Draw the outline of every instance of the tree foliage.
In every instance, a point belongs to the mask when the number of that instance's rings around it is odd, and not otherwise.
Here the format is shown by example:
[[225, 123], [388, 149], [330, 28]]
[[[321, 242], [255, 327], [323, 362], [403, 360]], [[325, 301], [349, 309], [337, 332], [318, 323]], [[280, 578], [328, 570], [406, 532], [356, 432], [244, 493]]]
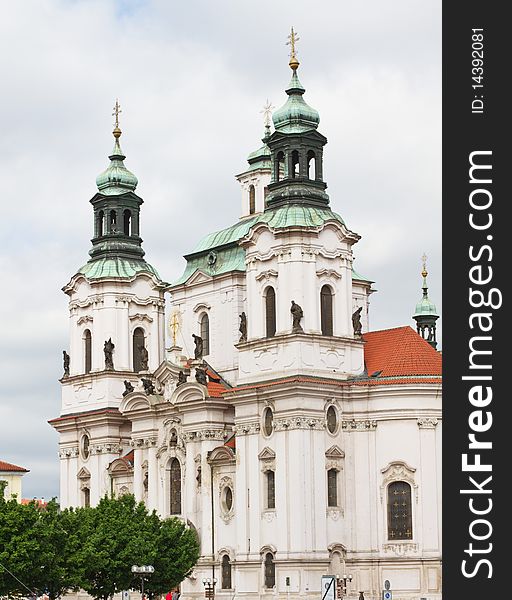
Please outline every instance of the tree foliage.
[[134, 577], [131, 571], [132, 565], [153, 565], [156, 571], [145, 580], [145, 590], [150, 596], [166, 592], [180, 583], [192, 569], [199, 557], [199, 545], [196, 533], [177, 518], [161, 520], [155, 512], [149, 513], [143, 503], [137, 503], [132, 495], [125, 495], [119, 498], [105, 496], [96, 507], [60, 510], [56, 501], [50, 501], [44, 509], [34, 502], [27, 505], [20, 505], [15, 500], [5, 501], [0, 492], [0, 564], [7, 568], [0, 568], [0, 595], [16, 594], [28, 596], [29, 590], [40, 595], [44, 590], [54, 600], [69, 590], [81, 588], [98, 600], [104, 600], [122, 590], [141, 588], [140, 577]]

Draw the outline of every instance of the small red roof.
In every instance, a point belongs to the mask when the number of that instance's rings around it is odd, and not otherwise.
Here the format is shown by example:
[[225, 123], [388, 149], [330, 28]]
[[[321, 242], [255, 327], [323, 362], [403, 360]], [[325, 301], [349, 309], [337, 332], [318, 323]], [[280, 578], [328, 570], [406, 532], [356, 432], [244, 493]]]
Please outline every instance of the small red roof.
[[395, 328], [365, 333], [363, 337], [366, 343], [364, 349], [366, 370], [369, 377], [380, 371], [376, 381], [382, 377], [442, 376], [442, 356], [433, 347], [409, 326]]
[[27, 505], [33, 502], [38, 506], [45, 509], [48, 504], [48, 502], [43, 499], [41, 499], [35, 498], [31, 499], [24, 498], [20, 500], [22, 505]]
[[30, 471], [29, 470], [22, 467], [17, 466], [4, 461], [0, 460], [0, 472], [21, 472], [25, 473]]

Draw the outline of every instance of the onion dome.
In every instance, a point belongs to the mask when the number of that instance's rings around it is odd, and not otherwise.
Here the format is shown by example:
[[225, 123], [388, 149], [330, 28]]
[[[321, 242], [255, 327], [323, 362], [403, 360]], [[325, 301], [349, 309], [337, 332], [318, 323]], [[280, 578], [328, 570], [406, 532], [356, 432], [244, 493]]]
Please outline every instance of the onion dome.
[[280, 108], [274, 112], [272, 117], [275, 129], [277, 131], [285, 133], [300, 133], [316, 129], [319, 125], [320, 119], [318, 111], [308, 105], [305, 101], [303, 97], [305, 90], [298, 78], [297, 71], [299, 64], [298, 59], [294, 58], [290, 62], [290, 66], [293, 71], [292, 77], [289, 85], [286, 91], [288, 98], [285, 104]]
[[122, 133], [117, 124], [113, 132], [115, 143], [112, 153], [109, 157], [111, 163], [107, 169], [97, 176], [96, 180], [96, 184], [100, 193], [106, 195], [116, 195], [123, 194], [130, 191], [134, 191], [138, 183], [137, 177], [126, 168], [123, 161], [126, 157], [123, 153], [120, 146], [119, 139]]

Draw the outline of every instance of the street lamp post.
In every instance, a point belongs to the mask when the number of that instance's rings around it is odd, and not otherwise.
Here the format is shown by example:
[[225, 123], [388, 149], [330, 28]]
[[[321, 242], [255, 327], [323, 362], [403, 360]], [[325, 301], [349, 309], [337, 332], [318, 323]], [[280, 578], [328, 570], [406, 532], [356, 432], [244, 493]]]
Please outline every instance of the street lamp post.
[[215, 595], [215, 586], [217, 582], [216, 578], [207, 578], [202, 580], [205, 590], [205, 598], [208, 600], [213, 600]]
[[140, 576], [141, 580], [141, 586], [142, 600], [144, 600], [144, 579], [145, 575], [151, 575], [154, 571], [154, 567], [151, 565], [144, 565], [140, 566], [134, 565], [131, 568], [131, 572], [135, 575]]
[[349, 576], [345, 575], [343, 577], [337, 576], [337, 579], [341, 585], [341, 598], [345, 597], [347, 593], [347, 582], [351, 582], [353, 578], [351, 574], [347, 575]]

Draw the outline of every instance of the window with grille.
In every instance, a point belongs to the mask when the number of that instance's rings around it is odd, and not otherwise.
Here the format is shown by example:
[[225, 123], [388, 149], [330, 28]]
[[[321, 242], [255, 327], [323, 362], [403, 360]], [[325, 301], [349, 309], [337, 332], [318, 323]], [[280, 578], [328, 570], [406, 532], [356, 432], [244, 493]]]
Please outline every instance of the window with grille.
[[84, 333], [84, 362], [85, 374], [90, 373], [92, 365], [92, 338], [91, 331], [87, 329]]
[[388, 488], [388, 538], [391, 540], [403, 540], [412, 539], [412, 517], [411, 486], [406, 482], [402, 481], [398, 481], [390, 484]]
[[333, 299], [332, 292], [330, 286], [324, 285], [321, 289], [321, 330], [323, 335], [329, 336], [333, 336]]
[[203, 356], [209, 355], [209, 317], [207, 313], [204, 313], [201, 318], [200, 323], [200, 336], [203, 342]]
[[275, 509], [275, 472], [270, 470], [266, 472], [267, 496], [267, 509]]
[[328, 497], [328, 507], [334, 507], [338, 506], [338, 471], [335, 469], [329, 469], [327, 473]]
[[265, 588], [273, 588], [275, 585], [275, 568], [274, 557], [270, 552], [265, 555], [264, 567], [265, 581]]
[[173, 515], [181, 514], [181, 468], [178, 459], [173, 458], [170, 467], [170, 514]]
[[222, 573], [221, 583], [222, 589], [232, 589], [231, 578], [231, 563], [228, 555], [224, 555], [222, 559], [221, 573]]
[[275, 291], [272, 287], [268, 287], [266, 291], [265, 297], [266, 317], [266, 337], [274, 337], [276, 330], [276, 306]]

